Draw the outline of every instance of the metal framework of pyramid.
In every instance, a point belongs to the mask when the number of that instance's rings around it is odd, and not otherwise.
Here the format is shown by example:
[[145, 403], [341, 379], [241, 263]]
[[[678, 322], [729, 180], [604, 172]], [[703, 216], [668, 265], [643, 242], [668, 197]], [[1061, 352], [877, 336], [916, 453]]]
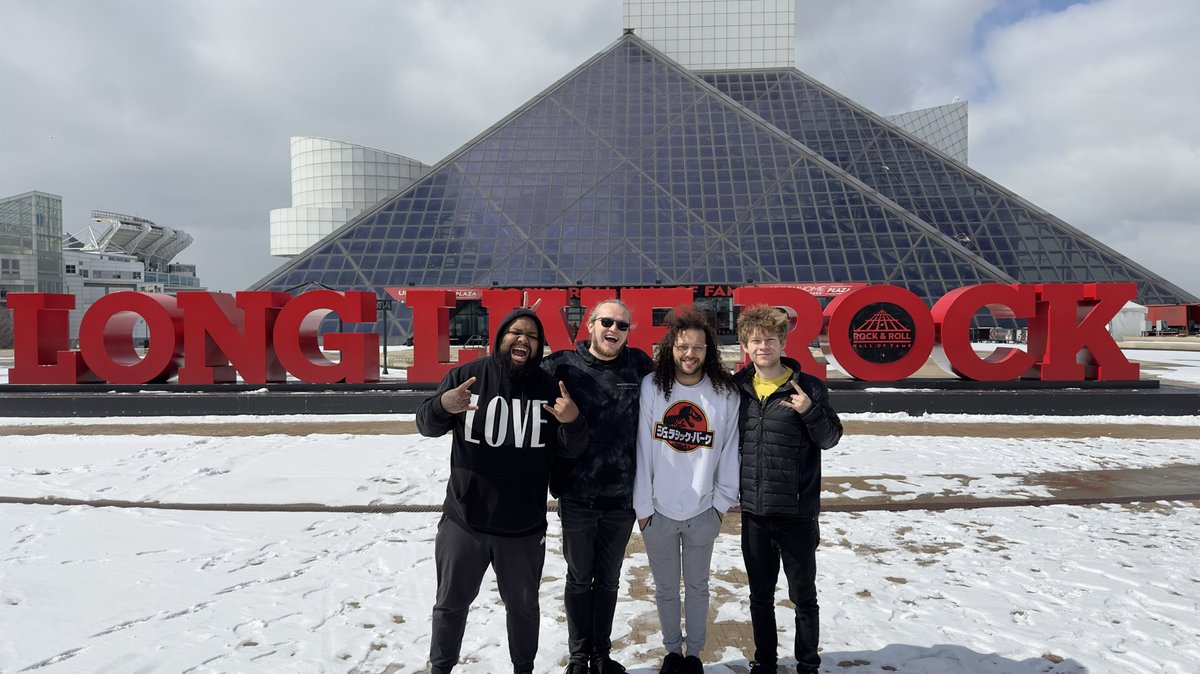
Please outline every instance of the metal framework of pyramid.
[[1139, 300], [1143, 304], [1196, 303], [1194, 296], [964, 165], [910, 135], [880, 117], [793, 68], [783, 69], [700, 73], [703, 78], [764, 119], [834, 163], [1013, 278], [1025, 283], [1090, 282], [1136, 282]]
[[[1176, 303], [1194, 298], [1066, 225], [1043, 214], [944, 155], [821, 87], [820, 95], [799, 95], [809, 81], [794, 70], [697, 74], [684, 69], [632, 34], [626, 35], [441, 162], [424, 178], [355, 218], [259, 282], [255, 289], [290, 290], [314, 285], [376, 292], [393, 286], [649, 285], [860, 282], [903, 286], [930, 303], [953, 288], [972, 284], [1083, 280], [1131, 280], [1137, 282], [1144, 301]], [[928, 184], [929, 167], [940, 159], [940, 172]], [[396, 316], [400, 333], [408, 331], [405, 313]]]

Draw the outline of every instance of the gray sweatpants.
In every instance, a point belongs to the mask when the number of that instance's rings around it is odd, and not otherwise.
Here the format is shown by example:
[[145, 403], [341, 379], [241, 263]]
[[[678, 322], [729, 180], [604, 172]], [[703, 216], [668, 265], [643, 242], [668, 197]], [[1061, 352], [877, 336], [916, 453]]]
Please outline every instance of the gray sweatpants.
[[655, 586], [655, 597], [665, 649], [670, 652], [683, 654], [684, 638], [680, 627], [681, 609], [680, 585], [681, 573], [686, 589], [686, 655], [699, 656], [706, 642], [709, 601], [709, 582], [711, 561], [715, 540], [720, 530], [720, 519], [715, 508], [710, 509], [686, 521], [675, 520], [656, 512], [642, 534]]

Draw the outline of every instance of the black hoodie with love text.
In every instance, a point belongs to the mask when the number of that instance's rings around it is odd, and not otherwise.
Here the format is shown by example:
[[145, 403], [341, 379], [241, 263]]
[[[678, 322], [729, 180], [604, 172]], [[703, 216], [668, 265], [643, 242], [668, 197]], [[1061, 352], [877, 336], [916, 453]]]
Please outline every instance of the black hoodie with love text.
[[[459, 524], [481, 532], [498, 535], [525, 535], [546, 529], [547, 486], [555, 457], [571, 458], [579, 455], [587, 448], [587, 424], [582, 415], [571, 424], [560, 424], [542, 405], [552, 405], [560, 395], [558, 382], [539, 367], [544, 343], [543, 325], [532, 310], [520, 308], [505, 316], [492, 343], [493, 353], [488, 357], [468, 362], [449, 371], [432, 395], [422, 402], [416, 413], [417, 430], [426, 437], [438, 437], [452, 431], [451, 469], [443, 508], [445, 515]], [[502, 340], [513, 322], [520, 318], [529, 318], [535, 323], [539, 337], [524, 365], [515, 368], [508, 353], [501, 353]], [[477, 379], [470, 387], [471, 405], [478, 408], [454, 415], [445, 410], [441, 401], [442, 394], [473, 377]]]

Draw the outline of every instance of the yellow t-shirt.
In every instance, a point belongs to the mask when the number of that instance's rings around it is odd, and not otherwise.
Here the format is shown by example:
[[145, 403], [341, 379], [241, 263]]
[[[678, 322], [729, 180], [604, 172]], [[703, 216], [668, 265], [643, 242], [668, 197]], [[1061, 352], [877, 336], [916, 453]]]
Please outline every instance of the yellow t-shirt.
[[785, 367], [785, 372], [778, 377], [767, 380], [762, 380], [756, 373], [752, 379], [752, 383], [755, 393], [760, 401], [764, 401], [773, 393], [790, 379], [793, 373], [791, 369]]

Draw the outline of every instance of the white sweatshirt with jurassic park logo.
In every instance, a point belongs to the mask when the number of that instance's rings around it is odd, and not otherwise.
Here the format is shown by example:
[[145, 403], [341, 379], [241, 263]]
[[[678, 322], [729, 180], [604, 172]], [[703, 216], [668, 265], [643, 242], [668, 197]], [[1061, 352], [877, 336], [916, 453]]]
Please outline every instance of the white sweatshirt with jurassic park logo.
[[654, 385], [651, 373], [642, 379], [636, 453], [637, 457], [633, 502], [637, 518], [644, 519], [656, 512], [675, 520], [687, 520], [713, 507], [723, 513], [737, 503], [739, 483], [738, 415], [739, 400], [737, 391], [716, 392], [707, 376], [697, 385], [687, 386], [674, 381], [669, 399]]

